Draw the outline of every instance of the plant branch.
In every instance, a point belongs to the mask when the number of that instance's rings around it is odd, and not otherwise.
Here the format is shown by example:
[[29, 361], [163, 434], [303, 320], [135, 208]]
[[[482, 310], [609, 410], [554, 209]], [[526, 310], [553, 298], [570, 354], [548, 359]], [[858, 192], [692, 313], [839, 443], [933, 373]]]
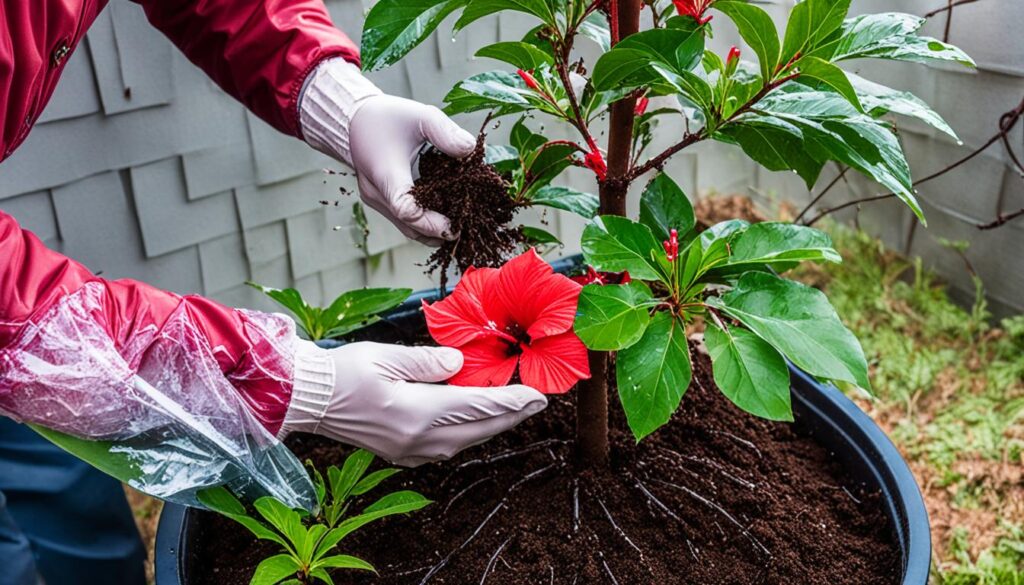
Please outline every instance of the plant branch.
[[939, 14], [950, 11], [954, 8], [958, 6], [974, 3], [980, 0], [955, 0], [950, 2], [947, 6], [934, 10], [925, 14], [923, 18], [931, 18]]
[[1015, 219], [1024, 216], [1024, 207], [1014, 212], [1008, 214], [1000, 213], [995, 220], [984, 224], [976, 224], [976, 227], [980, 230], [989, 230], [998, 228]]
[[843, 167], [841, 171], [816, 197], [808, 203], [793, 221], [793, 223], [799, 223], [802, 218], [836, 185], [842, 180], [850, 169], [850, 167]]

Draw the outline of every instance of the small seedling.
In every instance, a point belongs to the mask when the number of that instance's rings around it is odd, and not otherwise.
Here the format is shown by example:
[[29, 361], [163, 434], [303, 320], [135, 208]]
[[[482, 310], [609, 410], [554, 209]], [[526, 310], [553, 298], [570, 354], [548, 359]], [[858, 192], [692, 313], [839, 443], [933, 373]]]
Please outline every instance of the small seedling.
[[307, 461], [311, 468], [320, 512], [316, 515], [289, 508], [273, 497], [261, 497], [252, 504], [261, 520], [249, 514], [240, 500], [223, 486], [201, 492], [197, 497], [203, 505], [241, 524], [260, 539], [277, 543], [283, 551], [260, 562], [249, 585], [306, 585], [318, 582], [334, 585], [328, 569], [342, 568], [375, 571], [371, 564], [354, 556], [334, 553], [344, 538], [359, 528], [384, 517], [413, 512], [433, 503], [418, 492], [404, 490], [384, 495], [357, 515], [347, 516], [354, 498], [368, 493], [400, 470], [388, 468], [366, 474], [375, 456], [364, 450], [358, 450], [347, 458], [341, 469], [332, 465], [327, 470], [327, 480]]
[[314, 307], [307, 303], [298, 290], [290, 288], [276, 289], [249, 282], [246, 283], [265, 294], [292, 313], [298, 325], [307, 338], [313, 341], [341, 337], [380, 320], [380, 314], [400, 305], [412, 293], [411, 289], [371, 288], [349, 291], [339, 296], [326, 308]]

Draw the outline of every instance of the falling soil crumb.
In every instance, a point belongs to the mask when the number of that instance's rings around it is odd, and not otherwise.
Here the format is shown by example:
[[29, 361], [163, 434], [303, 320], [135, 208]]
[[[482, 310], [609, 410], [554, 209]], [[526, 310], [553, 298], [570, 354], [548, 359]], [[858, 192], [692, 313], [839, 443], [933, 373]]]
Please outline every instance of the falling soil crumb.
[[[669, 425], [637, 445], [627, 430], [621, 408], [612, 403], [611, 469], [574, 471], [571, 439], [576, 420], [572, 396], [552, 398], [549, 408], [512, 430], [447, 462], [404, 471], [356, 504], [357, 509], [390, 490], [415, 489], [436, 502], [416, 514], [386, 519], [353, 534], [342, 543], [340, 552], [361, 557], [376, 565], [379, 575], [339, 570], [331, 574], [338, 585], [606, 585], [893, 585], [899, 582], [902, 561], [881, 496], [848, 476], [834, 456], [796, 425], [766, 421], [741, 412], [716, 390], [706, 356], [694, 361], [694, 381]], [[185, 559], [198, 585], [246, 585], [260, 560], [276, 553], [272, 544], [256, 541], [245, 529], [222, 517], [202, 512], [191, 536], [195, 552]], [[295, 435], [287, 442], [300, 459], [311, 458], [318, 467], [341, 464], [350, 449], [311, 435]]]
[[476, 150], [472, 155], [462, 159], [453, 158], [432, 147], [421, 155], [419, 165], [420, 175], [411, 192], [417, 203], [423, 208], [439, 212], [451, 220], [451, 232], [458, 235], [457, 239], [445, 242], [431, 254], [427, 261], [427, 273], [439, 271], [442, 290], [446, 284], [448, 268], [453, 262], [461, 273], [470, 267], [497, 267], [511, 257], [522, 237], [519, 228], [510, 225], [517, 208], [508, 192], [508, 183], [489, 165], [484, 162], [484, 135], [480, 134]]

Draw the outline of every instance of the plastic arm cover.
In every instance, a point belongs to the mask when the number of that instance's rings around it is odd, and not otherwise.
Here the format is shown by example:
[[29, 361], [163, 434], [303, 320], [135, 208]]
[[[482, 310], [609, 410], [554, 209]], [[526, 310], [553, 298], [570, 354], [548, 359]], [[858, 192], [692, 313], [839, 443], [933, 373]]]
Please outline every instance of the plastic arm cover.
[[183, 304], [176, 308], [161, 328], [151, 326], [141, 329], [119, 353], [101, 321], [104, 284], [91, 281], [65, 297], [27, 324], [13, 343], [1, 350], [0, 413], [30, 424], [60, 446], [142, 492], [170, 501], [197, 506], [196, 492], [223, 484], [242, 497], [274, 496], [290, 507], [314, 509], [316, 493], [302, 464], [255, 418], [231, 383], [270, 376], [291, 377], [295, 325], [285, 316], [242, 311], [251, 335], [278, 347], [264, 355], [275, 364], [252, 360], [226, 376]]

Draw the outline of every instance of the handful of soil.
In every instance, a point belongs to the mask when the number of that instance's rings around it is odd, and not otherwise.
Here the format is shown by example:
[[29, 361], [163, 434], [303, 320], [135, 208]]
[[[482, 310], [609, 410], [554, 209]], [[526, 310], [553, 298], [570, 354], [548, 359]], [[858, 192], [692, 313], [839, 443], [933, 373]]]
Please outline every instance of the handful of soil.
[[431, 254], [427, 261], [427, 274], [439, 269], [441, 289], [446, 286], [448, 267], [454, 262], [461, 273], [470, 267], [498, 267], [509, 258], [522, 238], [519, 228], [508, 225], [512, 220], [517, 207], [509, 194], [509, 184], [489, 165], [484, 162], [484, 138], [481, 133], [474, 153], [463, 159], [453, 158], [432, 147], [421, 155], [419, 164], [420, 176], [410, 193], [421, 207], [441, 213], [450, 219], [452, 233], [458, 234], [457, 239], [445, 242]]

